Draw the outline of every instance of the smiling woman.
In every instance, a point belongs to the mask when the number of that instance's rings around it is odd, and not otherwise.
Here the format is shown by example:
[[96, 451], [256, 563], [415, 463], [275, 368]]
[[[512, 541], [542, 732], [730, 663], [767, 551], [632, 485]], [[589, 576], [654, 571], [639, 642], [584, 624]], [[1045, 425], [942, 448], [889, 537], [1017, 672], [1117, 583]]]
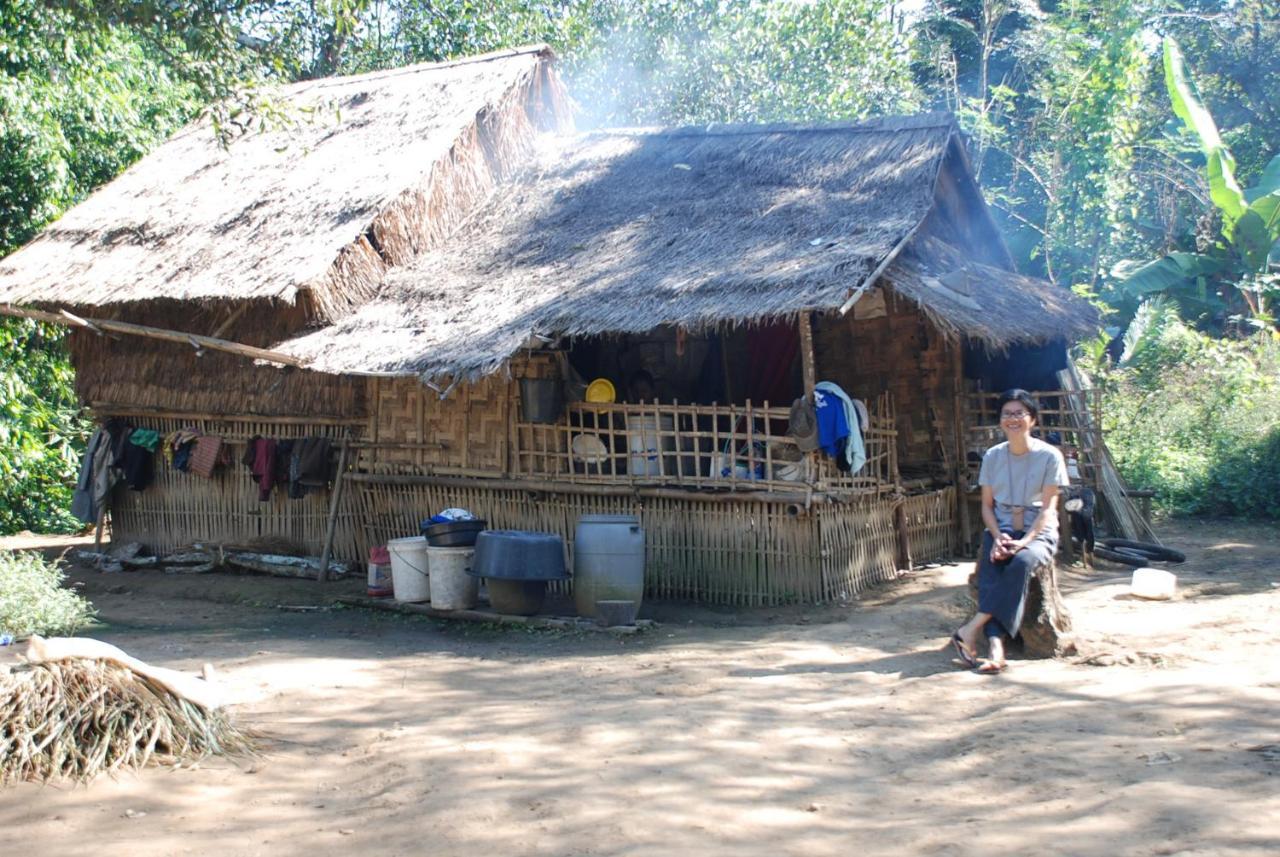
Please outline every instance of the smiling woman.
[[[1058, 545], [1058, 488], [1070, 484], [1062, 454], [1054, 447], [1030, 435], [1039, 418], [1039, 407], [1031, 395], [1023, 389], [1010, 389], [999, 397], [1000, 426], [1008, 440], [987, 450], [980, 473], [982, 515], [985, 531], [978, 561], [978, 612], [954, 634], [952, 642], [963, 662], [985, 673], [997, 673], [1005, 667], [1004, 639], [1018, 634], [1025, 610], [1029, 581], [1035, 568], [1053, 557]], [[979, 663], [976, 656], [979, 634], [988, 638], [989, 659]]]

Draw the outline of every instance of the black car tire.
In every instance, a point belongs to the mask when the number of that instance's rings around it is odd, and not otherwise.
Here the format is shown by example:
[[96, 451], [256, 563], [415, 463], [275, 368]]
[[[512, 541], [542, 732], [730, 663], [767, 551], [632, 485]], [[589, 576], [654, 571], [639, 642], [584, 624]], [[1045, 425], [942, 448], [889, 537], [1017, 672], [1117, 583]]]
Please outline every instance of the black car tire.
[[1186, 561], [1185, 554], [1174, 549], [1155, 544], [1123, 539], [1106, 539], [1102, 542], [1107, 548], [1132, 552], [1144, 555], [1153, 561], [1164, 562], [1181, 563]]

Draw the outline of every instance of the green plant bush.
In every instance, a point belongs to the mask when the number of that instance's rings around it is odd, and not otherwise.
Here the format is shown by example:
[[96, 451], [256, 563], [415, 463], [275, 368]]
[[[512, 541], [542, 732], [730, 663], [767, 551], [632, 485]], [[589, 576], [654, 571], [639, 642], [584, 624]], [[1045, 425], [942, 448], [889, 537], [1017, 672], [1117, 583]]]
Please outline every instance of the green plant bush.
[[78, 467], [91, 425], [81, 415], [73, 384], [73, 371], [66, 351], [64, 330], [21, 319], [0, 319], [0, 533], [13, 533], [23, 530], [52, 533], [72, 533], [84, 527], [69, 512]]
[[0, 633], [23, 637], [32, 634], [71, 634], [88, 622], [95, 614], [89, 602], [63, 586], [65, 575], [58, 564], [47, 562], [39, 553], [19, 551], [2, 551], [0, 555]]
[[1216, 340], [1195, 331], [1181, 321], [1172, 306], [1153, 302], [1138, 313], [1120, 365], [1099, 372], [1098, 380], [1103, 388], [1103, 421], [1109, 446], [1121, 471], [1131, 485], [1156, 489], [1158, 508], [1173, 514], [1203, 514], [1280, 519], [1280, 344], [1267, 332], [1245, 340]]

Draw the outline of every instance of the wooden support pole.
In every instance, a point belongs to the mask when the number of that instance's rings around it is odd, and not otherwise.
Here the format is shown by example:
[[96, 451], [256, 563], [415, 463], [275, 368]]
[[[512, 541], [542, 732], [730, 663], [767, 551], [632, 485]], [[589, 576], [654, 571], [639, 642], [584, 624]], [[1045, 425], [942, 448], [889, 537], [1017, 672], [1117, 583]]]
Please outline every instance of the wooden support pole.
[[322, 584], [328, 580], [328, 572], [336, 530], [337, 516], [342, 492], [345, 482], [344, 478], [350, 442], [349, 435], [343, 439], [340, 451], [337, 472], [334, 483], [320, 564], [316, 580]]
[[967, 550], [974, 535], [974, 530], [968, 496], [968, 485], [967, 438], [965, 412], [965, 390], [963, 370], [963, 345], [957, 340], [953, 346], [953, 414], [954, 428], [953, 435], [956, 446], [954, 477], [958, 507], [958, 516], [962, 535], [961, 548]]
[[106, 512], [106, 506], [107, 498], [103, 498], [103, 506], [99, 508], [96, 518], [95, 535], [95, 544], [94, 551], [101, 554]]
[[730, 363], [727, 347], [728, 343], [727, 333], [719, 333], [722, 370], [724, 381], [724, 387], [725, 399], [727, 403], [732, 404], [733, 400], [731, 380]]
[[0, 305], [0, 314], [92, 330], [96, 332], [112, 332], [140, 336], [227, 352], [251, 359], [259, 360], [287, 366], [300, 367], [304, 364], [300, 359], [274, 351], [258, 348], [211, 337], [114, 320], [84, 319], [67, 312], [52, 313], [6, 305]]
[[897, 569], [909, 571], [913, 569], [913, 560], [911, 551], [905, 502], [898, 501], [893, 508], [894, 522], [897, 538]]
[[794, 514], [803, 514], [807, 503], [841, 502], [842, 498], [824, 494], [790, 493], [762, 491], [710, 492], [691, 491], [670, 488], [593, 485], [534, 479], [508, 479], [436, 475], [351, 473], [346, 481], [367, 484], [398, 485], [426, 485], [473, 490], [480, 489], [514, 490], [590, 496], [656, 498], [718, 503], [778, 503], [797, 506]]
[[804, 389], [805, 396], [813, 403], [814, 399], [813, 395], [816, 384], [816, 366], [811, 312], [805, 311], [800, 313], [798, 321]]
[[148, 417], [158, 419], [169, 418], [183, 420], [203, 420], [223, 422], [258, 423], [269, 423], [275, 425], [322, 425], [363, 427], [368, 423], [368, 419], [319, 415], [293, 416], [264, 414], [171, 410], [152, 408], [130, 404], [98, 401], [90, 401], [89, 406], [96, 416], [104, 418], [111, 416]]

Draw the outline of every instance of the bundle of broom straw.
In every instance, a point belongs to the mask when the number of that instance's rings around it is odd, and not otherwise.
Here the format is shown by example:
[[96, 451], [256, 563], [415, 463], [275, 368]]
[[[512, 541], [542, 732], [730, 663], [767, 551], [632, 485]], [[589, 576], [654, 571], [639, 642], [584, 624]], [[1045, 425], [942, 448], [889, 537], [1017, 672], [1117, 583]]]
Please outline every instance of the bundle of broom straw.
[[85, 783], [100, 774], [141, 767], [150, 762], [162, 764], [198, 760], [213, 754], [252, 753], [251, 737], [234, 727], [220, 708], [210, 709], [174, 693], [156, 680], [108, 660], [72, 659], [21, 665], [0, 672], [0, 783], [64, 779]]

